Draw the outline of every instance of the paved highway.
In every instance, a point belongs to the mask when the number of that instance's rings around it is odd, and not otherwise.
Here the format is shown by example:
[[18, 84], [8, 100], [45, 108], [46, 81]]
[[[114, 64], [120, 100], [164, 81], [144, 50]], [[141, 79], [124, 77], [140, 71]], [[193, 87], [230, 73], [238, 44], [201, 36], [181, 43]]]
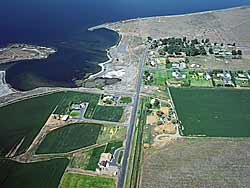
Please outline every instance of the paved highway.
[[134, 98], [133, 108], [132, 110], [130, 122], [128, 128], [126, 142], [124, 152], [122, 165], [120, 171], [118, 178], [118, 182], [117, 187], [119, 188], [123, 188], [124, 186], [125, 179], [128, 162], [128, 160], [131, 144], [133, 134], [134, 126], [135, 128], [137, 110], [139, 102], [139, 100], [141, 85], [143, 73], [143, 65], [146, 59], [149, 47], [147, 47], [144, 52], [142, 59], [140, 60], [139, 69], [138, 69], [139, 71], [138, 78], [136, 86], [136, 92]]

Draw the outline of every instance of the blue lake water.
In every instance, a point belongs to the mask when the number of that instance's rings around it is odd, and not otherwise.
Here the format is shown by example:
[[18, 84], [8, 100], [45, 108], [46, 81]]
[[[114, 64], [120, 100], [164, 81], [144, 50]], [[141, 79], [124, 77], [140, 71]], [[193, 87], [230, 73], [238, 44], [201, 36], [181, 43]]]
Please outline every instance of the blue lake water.
[[3, 46], [9, 43], [28, 43], [36, 45], [40, 45], [57, 48], [58, 52], [45, 60], [38, 60], [24, 61], [10, 64], [7, 68], [2, 66], [7, 70], [6, 80], [16, 89], [27, 90], [42, 86], [57, 86], [74, 87], [74, 80], [82, 78], [88, 73], [94, 73], [100, 70], [98, 63], [107, 60], [105, 49], [115, 44], [119, 37], [117, 33], [103, 29], [92, 32], [87, 31], [87, 28], [103, 23], [133, 18], [160, 15], [171, 15], [196, 12], [240, 6], [245, 5], [250, 5], [250, 0], [105, 0], [26, 0], [24, 1], [16, 0], [1, 1], [0, 12], [0, 45]]

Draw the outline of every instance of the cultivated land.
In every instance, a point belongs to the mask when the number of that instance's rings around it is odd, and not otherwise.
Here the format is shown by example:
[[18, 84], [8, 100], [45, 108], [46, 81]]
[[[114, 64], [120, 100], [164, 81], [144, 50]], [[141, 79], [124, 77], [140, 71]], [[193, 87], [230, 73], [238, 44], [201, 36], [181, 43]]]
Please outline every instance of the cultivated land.
[[77, 124], [73, 125], [69, 125], [65, 127], [53, 131], [47, 135], [41, 144], [36, 152], [37, 154], [48, 153], [64, 153], [96, 144], [97, 139], [100, 131], [101, 129], [101, 125], [93, 124]]
[[11, 150], [15, 150], [18, 145], [22, 143], [18, 149], [17, 149], [16, 153], [19, 154], [23, 152], [27, 149], [34, 139], [46, 121], [49, 115], [54, 109], [57, 104], [60, 100], [62, 94], [53, 94], [47, 96], [39, 97], [23, 101], [0, 108], [0, 116], [1, 120], [0, 133], [0, 155], [4, 156], [10, 152]]
[[115, 122], [119, 122], [123, 114], [123, 107], [115, 106], [117, 107], [109, 106], [98, 106], [100, 105], [96, 106], [95, 112], [94, 113], [92, 117], [93, 119], [100, 120]]
[[32, 188], [43, 188], [47, 187], [52, 188], [57, 188], [61, 178], [68, 164], [68, 159], [56, 159], [47, 161], [32, 163], [28, 163], [26, 164], [20, 163], [6, 159], [0, 159], [0, 188], [15, 188], [19, 187]]
[[[144, 127], [147, 114], [144, 109], [151, 110], [157, 113], [154, 109], [145, 108], [146, 104], [141, 106], [140, 116], [138, 116], [138, 123], [135, 124], [134, 118], [135, 112], [132, 113], [130, 125], [128, 130], [132, 130], [131, 126], [135, 126], [133, 135], [128, 131], [126, 144], [132, 139], [132, 146], [129, 154], [128, 152], [130, 144], [126, 145], [124, 151], [125, 161], [129, 160], [129, 164], [123, 162], [122, 167], [120, 172], [127, 172], [128, 176], [126, 183], [126, 187], [133, 187], [138, 186], [141, 181], [141, 187], [165, 187], [170, 184], [170, 187], [206, 187], [212, 185], [211, 187], [246, 187], [249, 183], [247, 178], [249, 173], [248, 150], [249, 140], [240, 138], [232, 139], [226, 138], [222, 139], [200, 138], [180, 138], [177, 120], [176, 134], [170, 134], [166, 133], [160, 135], [148, 125]], [[118, 31], [121, 35], [121, 40], [118, 45], [108, 50], [108, 53], [112, 58], [109, 63], [104, 65], [104, 72], [94, 76], [110, 77], [111, 74], [113, 79], [121, 79], [121, 81], [113, 85], [105, 86], [102, 91], [94, 90], [101, 94], [120, 94], [120, 96], [132, 96], [136, 93], [133, 106], [136, 110], [141, 83], [141, 79], [137, 82], [139, 67], [145, 62], [145, 58], [142, 59], [142, 54], [147, 53], [147, 37], [151, 36], [154, 39], [173, 37], [186, 37], [190, 39], [198, 38], [199, 40], [208, 38], [212, 41], [226, 44], [235, 42], [237, 46], [244, 53], [241, 60], [231, 60], [227, 62], [214, 60], [208, 61], [209, 59], [204, 60], [202, 67], [208, 69], [212, 69], [216, 67], [227, 70], [250, 70], [250, 34], [250, 22], [249, 18], [250, 14], [250, 7], [244, 7], [229, 10], [217, 11], [181, 16], [165, 17], [159, 17], [131, 20], [108, 24], [100, 26]], [[79, 173], [94, 173], [102, 152], [114, 152], [114, 150], [122, 146], [121, 140], [113, 140], [109, 142], [107, 136], [102, 134], [102, 139], [98, 137], [97, 142], [101, 140], [105, 140], [103, 145], [92, 147], [87, 150], [81, 150], [76, 153], [64, 154], [62, 155], [71, 159], [71, 167], [67, 170], [76, 171]], [[98, 96], [89, 97], [88, 101], [92, 107], [85, 113], [85, 118], [96, 118], [100, 124], [100, 119], [106, 118], [110, 121], [119, 121], [120, 113], [120, 107], [109, 109], [110, 116], [107, 110], [102, 106], [97, 105], [99, 97]], [[152, 97], [159, 98], [160, 103], [169, 99], [171, 104], [171, 96], [166, 96], [166, 87], [163, 83], [165, 78], [160, 73], [156, 84], [161, 86], [143, 86], [141, 94], [147, 97]], [[75, 100], [75, 93], [73, 97], [65, 93], [64, 98], [64, 102], [58, 104], [57, 113], [68, 114], [69, 105]], [[0, 101], [6, 102], [16, 98], [26, 96], [25, 92], [13, 94], [0, 98]], [[242, 136], [242, 130], [237, 130], [233, 134], [233, 129], [228, 133], [232, 135], [218, 135], [221, 136]], [[118, 183], [118, 187], [123, 187], [124, 176], [119, 176]], [[175, 115], [175, 107], [171, 105], [170, 115]], [[140, 172], [141, 162], [143, 162], [142, 180], [140, 181]], [[205, 132], [210, 131], [209, 134], [215, 133], [214, 128], [212, 130], [206, 129], [201, 129]], [[124, 124], [120, 122], [109, 122], [109, 125], [113, 125]], [[76, 178], [71, 179], [72, 185], [80, 181]], [[201, 83], [193, 83], [194, 86], [208, 84], [202, 81]], [[32, 156], [36, 159], [46, 159], [46, 157], [39, 156]], [[35, 90], [32, 94], [40, 93], [40, 90]], [[167, 119], [172, 117], [160, 117], [160, 119]], [[247, 132], [246, 127], [240, 124], [245, 131]], [[242, 113], [246, 113], [244, 106]], [[159, 116], [163, 116], [161, 112], [158, 112]], [[85, 91], [84, 87], [78, 90]], [[80, 99], [77, 96], [75, 103]], [[146, 152], [145, 159], [142, 155]], [[25, 161], [20, 156], [19, 160]], [[239, 109], [239, 103], [235, 106]], [[146, 145], [144, 141], [151, 143]], [[193, 59], [194, 62], [201, 60]], [[153, 133], [150, 138], [149, 132]], [[194, 132], [199, 129], [193, 129]], [[215, 134], [224, 134], [220, 132]], [[209, 101], [213, 100], [209, 97]], [[245, 132], [245, 136], [249, 136]], [[72, 167], [78, 169], [70, 169]], [[229, 95], [229, 98], [234, 96]], [[178, 106], [177, 108], [180, 117]], [[124, 169], [128, 167], [127, 171]]]
[[78, 104], [84, 102], [90, 103], [88, 105], [88, 107], [84, 117], [89, 118], [91, 118], [95, 110], [97, 104], [99, 100], [100, 96], [99, 94], [87, 93], [75, 92], [71, 91], [67, 91], [66, 93], [65, 91], [62, 99], [58, 105], [58, 106], [55, 112], [53, 113], [60, 114], [65, 114], [69, 113], [69, 109], [72, 103]]
[[249, 177], [250, 168], [249, 155], [250, 140], [248, 138], [244, 139], [218, 138], [181, 138], [176, 141], [166, 145], [160, 149], [150, 151], [145, 153], [142, 177], [140, 187], [144, 188], [165, 187], [173, 188], [184, 187], [190, 188], [197, 187], [223, 187], [227, 188], [248, 187], [250, 182]]
[[115, 187], [115, 183], [114, 179], [101, 177], [97, 176], [91, 176], [79, 174], [70, 173], [66, 173], [63, 177], [63, 178], [60, 185], [61, 188], [98, 188], [113, 188]]
[[228, 89], [202, 89], [180, 88], [171, 88], [171, 91], [178, 115], [184, 129], [182, 131], [185, 136], [195, 136], [230, 137], [250, 137], [250, 116], [249, 112], [250, 98], [250, 90]]

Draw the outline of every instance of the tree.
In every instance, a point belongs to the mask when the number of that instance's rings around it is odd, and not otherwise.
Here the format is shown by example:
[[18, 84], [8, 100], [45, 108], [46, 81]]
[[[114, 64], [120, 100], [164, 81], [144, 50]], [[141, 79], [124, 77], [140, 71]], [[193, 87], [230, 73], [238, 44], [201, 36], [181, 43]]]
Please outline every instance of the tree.
[[183, 42], [186, 42], [187, 40], [187, 38], [185, 37], [183, 37]]
[[214, 54], [213, 49], [214, 48], [209, 48], [209, 52], [210, 54]]
[[194, 39], [190, 42], [194, 45], [199, 44], [199, 43], [198, 39]]
[[205, 46], [201, 46], [199, 50], [200, 50], [200, 54], [203, 55], [207, 55], [207, 53], [204, 47]]
[[238, 55], [242, 55], [242, 51], [240, 50], [238, 50], [237, 53]]
[[145, 106], [147, 109], [151, 109], [152, 107], [152, 106], [148, 101], [146, 104], [145, 102]]
[[205, 39], [205, 43], [209, 43], [209, 39], [207, 39], [209, 38]]
[[232, 55], [236, 56], [237, 54], [236, 50], [232, 50]]
[[148, 41], [152, 41], [153, 40], [152, 37], [148, 36], [147, 39]]

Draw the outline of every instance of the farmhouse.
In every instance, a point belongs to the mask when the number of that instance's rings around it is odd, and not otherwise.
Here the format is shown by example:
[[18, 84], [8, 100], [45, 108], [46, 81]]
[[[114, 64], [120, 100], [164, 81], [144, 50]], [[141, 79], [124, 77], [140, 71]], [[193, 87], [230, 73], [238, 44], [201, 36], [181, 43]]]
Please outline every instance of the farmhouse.
[[111, 153], [102, 153], [99, 160], [98, 165], [99, 166], [99, 170], [103, 170], [105, 168], [109, 166], [108, 160], [109, 162], [112, 158], [113, 157]]
[[184, 74], [179, 73], [181, 72], [175, 71], [173, 73], [172, 71], [172, 76], [177, 79], [185, 79], [186, 77], [186, 75]]

